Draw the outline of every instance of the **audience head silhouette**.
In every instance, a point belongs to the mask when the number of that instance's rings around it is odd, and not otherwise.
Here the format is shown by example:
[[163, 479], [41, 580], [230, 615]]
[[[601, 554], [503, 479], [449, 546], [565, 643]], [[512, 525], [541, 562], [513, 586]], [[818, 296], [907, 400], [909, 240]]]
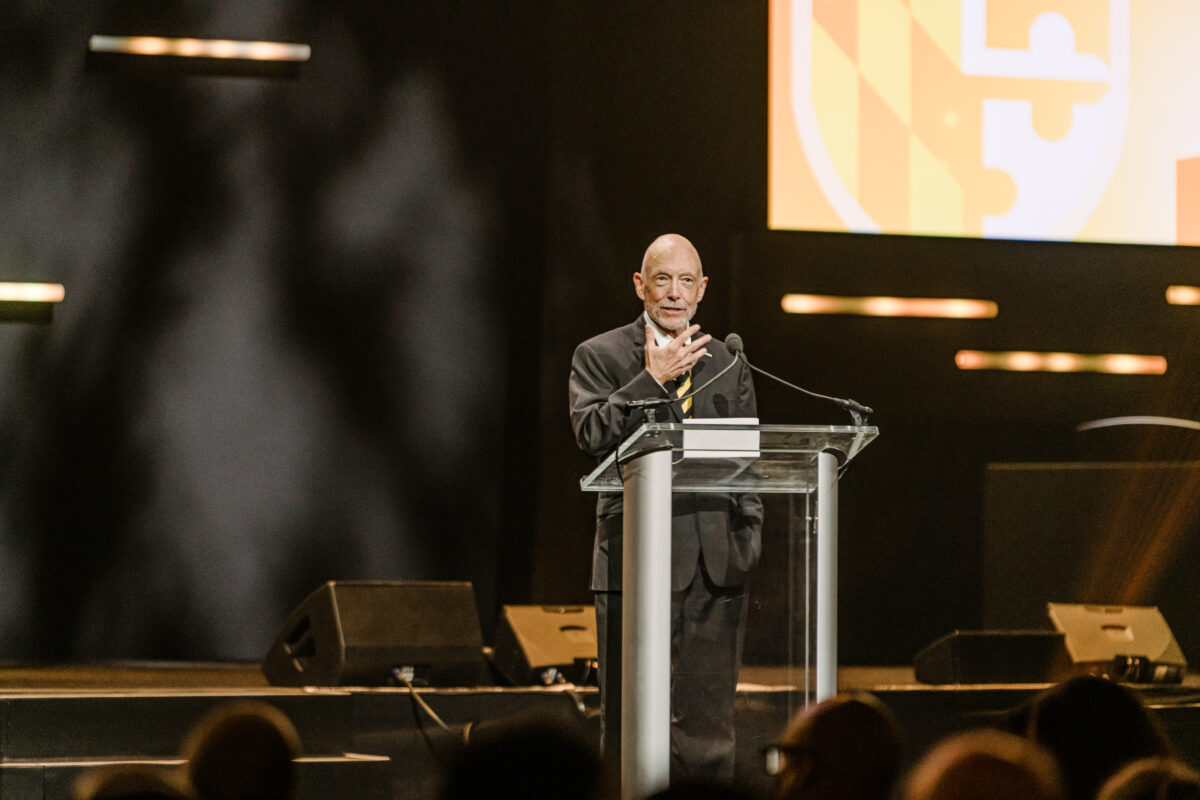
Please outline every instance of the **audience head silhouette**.
[[122, 764], [91, 769], [84, 773], [75, 784], [74, 793], [77, 800], [193, 800], [194, 796], [174, 772], [167, 772], [160, 768], [144, 764]]
[[906, 785], [905, 800], [1062, 800], [1065, 796], [1061, 777], [1053, 758], [1038, 746], [1027, 739], [997, 730], [980, 730], [955, 735], [938, 744], [925, 755], [912, 771]]
[[1092, 800], [1105, 780], [1127, 764], [1143, 758], [1170, 756], [1170, 747], [1163, 729], [1132, 689], [1100, 677], [1080, 676], [1055, 685], [1034, 698], [1028, 713], [1028, 736], [1051, 753], [1061, 767], [1070, 800]]
[[511, 796], [529, 800], [559, 800], [564, 797], [579, 800], [602, 800], [612, 796], [610, 783], [602, 765], [598, 744], [575, 723], [557, 717], [533, 716], [473, 727], [470, 736], [448, 764], [441, 793], [443, 800], [476, 800], [481, 797]]
[[1175, 759], [1165, 758], [1148, 758], [1129, 764], [1114, 775], [1103, 785], [1096, 800], [1200, 800], [1200, 773]]
[[893, 714], [876, 698], [867, 694], [843, 695], [806, 707], [795, 716], [774, 748], [780, 758], [776, 797], [781, 800], [887, 800], [898, 776], [901, 750], [900, 729]]
[[185, 767], [188, 779], [199, 800], [286, 800], [295, 794], [295, 770], [293, 761], [301, 752], [300, 739], [294, 727], [284, 714], [267, 703], [233, 703], [219, 708], [196, 726], [184, 747]]

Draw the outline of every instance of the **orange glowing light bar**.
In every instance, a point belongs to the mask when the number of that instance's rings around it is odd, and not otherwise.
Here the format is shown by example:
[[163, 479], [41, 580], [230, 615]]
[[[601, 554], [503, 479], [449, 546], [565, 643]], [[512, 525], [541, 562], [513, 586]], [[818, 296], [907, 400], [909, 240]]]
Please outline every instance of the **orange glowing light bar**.
[[1080, 354], [1059, 352], [959, 350], [955, 357], [956, 366], [962, 370], [988, 370], [1067, 373], [1074, 372], [1089, 372], [1130, 375], [1163, 375], [1167, 369], [1167, 362], [1164, 356], [1133, 355], [1129, 354]]
[[62, 301], [65, 296], [65, 290], [63, 284], [49, 283], [0, 282], [0, 302], [26, 302], [57, 303]]
[[1176, 305], [1200, 305], [1200, 287], [1184, 285], [1173, 285], [1168, 287], [1165, 293], [1166, 299], [1169, 304]]
[[851, 297], [805, 294], [785, 294], [780, 303], [786, 314], [840, 314], [865, 316], [964, 319], [983, 319], [997, 317], [999, 305], [993, 301], [970, 299], [943, 298], [873, 297]]
[[1081, 432], [1100, 428], [1139, 425], [1173, 427], [1177, 427], [1195, 430], [1200, 430], [1200, 421], [1169, 417], [1146, 415], [1128, 415], [1119, 417], [1112, 417], [1088, 421], [1077, 425], [1076, 430]]
[[260, 61], [306, 62], [312, 57], [310, 45], [264, 41], [251, 41], [143, 36], [118, 36], [94, 35], [89, 38], [88, 49], [94, 53], [108, 53], [150, 56], [170, 56], [194, 58], [233, 59]]

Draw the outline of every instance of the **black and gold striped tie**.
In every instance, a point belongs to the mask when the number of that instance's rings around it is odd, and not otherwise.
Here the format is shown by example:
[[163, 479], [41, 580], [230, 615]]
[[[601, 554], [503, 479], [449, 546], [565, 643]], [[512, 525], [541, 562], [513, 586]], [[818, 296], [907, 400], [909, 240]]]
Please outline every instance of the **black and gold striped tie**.
[[[690, 392], [692, 385], [691, 372], [689, 371], [681, 375], [676, 380], [676, 384], [675, 393], [677, 398], [683, 397]], [[681, 405], [681, 410], [683, 418], [692, 418], [693, 398], [688, 397]]]

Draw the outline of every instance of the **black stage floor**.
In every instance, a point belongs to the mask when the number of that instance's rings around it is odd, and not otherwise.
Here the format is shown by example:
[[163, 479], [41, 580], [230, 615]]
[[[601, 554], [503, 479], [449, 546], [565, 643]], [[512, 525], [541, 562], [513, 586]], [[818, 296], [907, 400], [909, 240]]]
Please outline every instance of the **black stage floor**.
[[[304, 753], [300, 766], [302, 800], [346, 796], [348, 786], [362, 800], [406, 800], [433, 796], [448, 745], [468, 726], [479, 727], [533, 712], [577, 719], [598, 732], [597, 692], [594, 687], [479, 687], [422, 689], [420, 695], [451, 730], [443, 732], [417, 704], [408, 689], [399, 687], [276, 688], [267, 685], [256, 664], [163, 664], [123, 663], [61, 666], [0, 665], [0, 796], [6, 800], [68, 800], [73, 782], [85, 768], [102, 763], [146, 761], [169, 767], [177, 765], [180, 746], [195, 721], [220, 704], [241, 698], [270, 702], [289, 716], [300, 732]], [[916, 683], [911, 667], [843, 667], [839, 672], [839, 689], [872, 692], [893, 709], [904, 728], [909, 762], [946, 734], [990, 723], [1046, 685], [1014, 684], [932, 686]], [[771, 783], [760, 767], [760, 749], [774, 739], [805, 700], [798, 673], [783, 668], [744, 667], [737, 708], [739, 783], [766, 794]], [[1136, 687], [1150, 707], [1160, 717], [1184, 759], [1200, 764], [1200, 675], [1189, 675], [1182, 685]]]

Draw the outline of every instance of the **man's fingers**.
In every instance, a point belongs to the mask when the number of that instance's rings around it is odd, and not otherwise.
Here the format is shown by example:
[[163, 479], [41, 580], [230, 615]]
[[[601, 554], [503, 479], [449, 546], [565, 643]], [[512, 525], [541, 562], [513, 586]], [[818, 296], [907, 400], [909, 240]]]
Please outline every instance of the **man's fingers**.
[[712, 340], [712, 335], [696, 336], [700, 329], [699, 324], [692, 324], [662, 348], [657, 348], [653, 328], [647, 323], [646, 330], [647, 367], [652, 349], [661, 355], [655, 357], [656, 363], [662, 364], [668, 373], [677, 375], [690, 369], [702, 358], [709, 353], [705, 345]]
[[703, 349], [706, 344], [711, 340], [711, 336], [706, 334], [702, 337], [695, 338], [689, 343], [682, 345], [680, 351], [680, 355], [694, 355], [697, 350]]
[[704, 356], [707, 352], [706, 348], [690, 353], [680, 362], [682, 367], [682, 372], [685, 372], [693, 368]]
[[675, 343], [681, 346], [685, 345], [690, 337], [694, 336], [700, 329], [699, 324], [692, 324], [673, 340]]

